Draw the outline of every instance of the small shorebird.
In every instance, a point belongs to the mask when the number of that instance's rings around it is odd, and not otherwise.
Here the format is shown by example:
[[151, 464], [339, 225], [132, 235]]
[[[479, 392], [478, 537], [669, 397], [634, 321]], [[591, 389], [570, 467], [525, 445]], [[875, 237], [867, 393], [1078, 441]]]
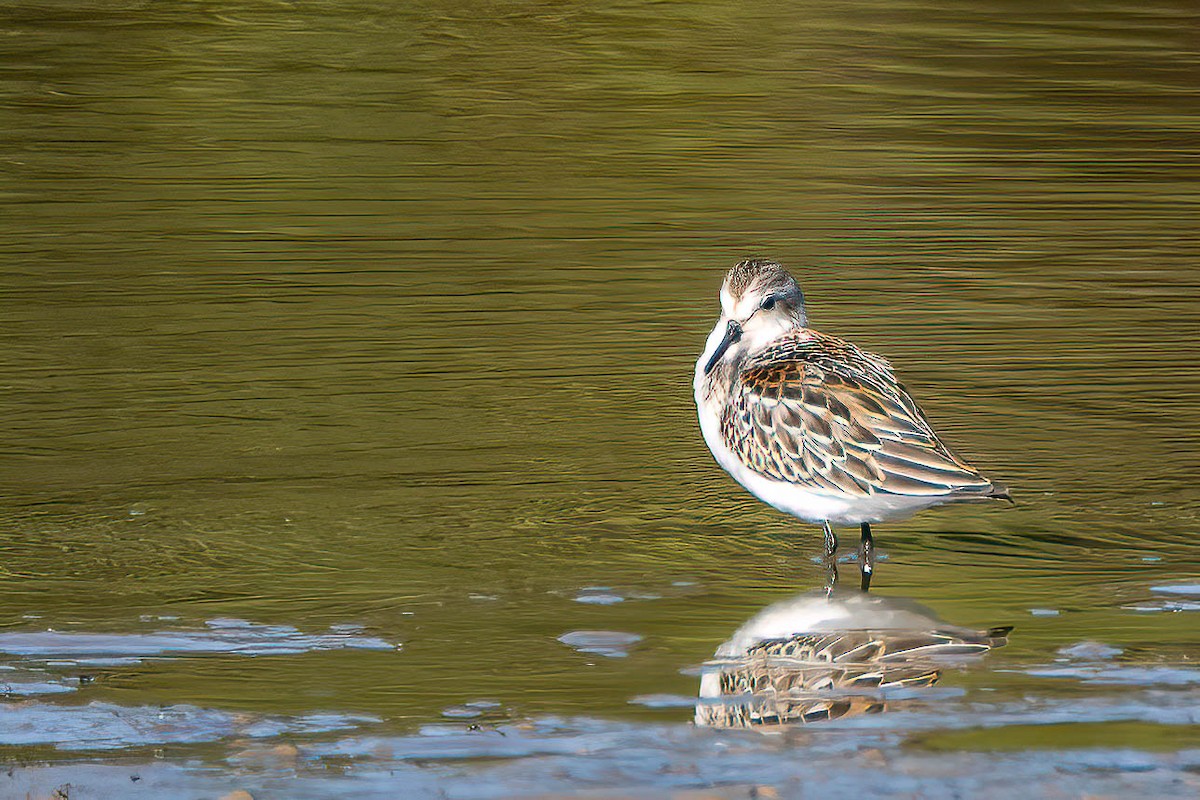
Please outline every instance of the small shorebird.
[[827, 566], [835, 581], [837, 540], [832, 525], [860, 525], [859, 559], [862, 590], [868, 589], [874, 566], [874, 546], [870, 524], [906, 517], [924, 508], [948, 502], [1010, 499], [1006, 488], [983, 477], [943, 444], [884, 358], [808, 327], [803, 294], [793, 277], [777, 262], [753, 259], [739, 262], [728, 271], [720, 292], [721, 314], [696, 365], [694, 389], [702, 435], [719, 464], [756, 497], [777, 509], [811, 523], [823, 525]]

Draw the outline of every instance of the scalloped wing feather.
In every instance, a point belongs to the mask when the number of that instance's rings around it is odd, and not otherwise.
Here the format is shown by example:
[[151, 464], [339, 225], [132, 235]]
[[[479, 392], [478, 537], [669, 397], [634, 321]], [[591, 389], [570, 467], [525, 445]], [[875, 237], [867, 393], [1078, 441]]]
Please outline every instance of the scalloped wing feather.
[[825, 492], [863, 496], [884, 493], [915, 496], [986, 496], [998, 489], [955, 455], [938, 438], [922, 411], [897, 381], [887, 361], [839, 339], [809, 331], [782, 340], [748, 361], [737, 376], [722, 422], [722, 435], [729, 448], [747, 465], [764, 476]]

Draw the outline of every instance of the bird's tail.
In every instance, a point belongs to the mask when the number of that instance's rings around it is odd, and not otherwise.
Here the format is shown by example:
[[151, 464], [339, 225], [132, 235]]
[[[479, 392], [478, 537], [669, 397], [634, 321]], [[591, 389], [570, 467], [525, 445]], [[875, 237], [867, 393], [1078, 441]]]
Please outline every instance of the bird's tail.
[[985, 495], [986, 498], [998, 499], [1006, 501], [1013, 505], [1015, 505], [1010, 492], [1008, 488], [1004, 485], [996, 482], [992, 482], [990, 490]]

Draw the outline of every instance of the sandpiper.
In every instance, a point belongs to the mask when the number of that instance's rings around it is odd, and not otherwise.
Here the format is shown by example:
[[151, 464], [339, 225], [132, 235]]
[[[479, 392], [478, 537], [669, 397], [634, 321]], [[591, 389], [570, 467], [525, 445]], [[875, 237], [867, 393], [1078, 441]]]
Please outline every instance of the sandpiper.
[[860, 525], [861, 589], [868, 590], [874, 566], [874, 546], [870, 524], [903, 518], [928, 507], [949, 502], [1010, 498], [1006, 488], [981, 476], [939, 440], [927, 418], [895, 376], [889, 361], [840, 339], [808, 328], [803, 292], [785, 267], [770, 260], [750, 259], [732, 266], [720, 290], [721, 316], [696, 364], [694, 389], [702, 435], [719, 464], [745, 488], [767, 504], [810, 523], [824, 525], [826, 562], [835, 581], [837, 539], [831, 526]]

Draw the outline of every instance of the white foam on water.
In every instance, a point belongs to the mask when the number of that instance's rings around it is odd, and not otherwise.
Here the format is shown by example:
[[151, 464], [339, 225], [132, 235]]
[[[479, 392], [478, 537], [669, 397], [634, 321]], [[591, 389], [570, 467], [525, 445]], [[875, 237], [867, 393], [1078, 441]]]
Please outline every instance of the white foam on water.
[[78, 631], [12, 631], [0, 633], [0, 654], [40, 659], [70, 659], [75, 663], [96, 666], [123, 666], [148, 658], [203, 654], [223, 654], [248, 656], [293, 655], [309, 652], [345, 649], [394, 650], [399, 646], [379, 638], [363, 635], [361, 629], [336, 626], [319, 633], [305, 633], [292, 626], [261, 624], [234, 618], [216, 618], [206, 622], [206, 630], [188, 629], [166, 630], [149, 633], [93, 633]]

